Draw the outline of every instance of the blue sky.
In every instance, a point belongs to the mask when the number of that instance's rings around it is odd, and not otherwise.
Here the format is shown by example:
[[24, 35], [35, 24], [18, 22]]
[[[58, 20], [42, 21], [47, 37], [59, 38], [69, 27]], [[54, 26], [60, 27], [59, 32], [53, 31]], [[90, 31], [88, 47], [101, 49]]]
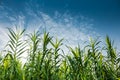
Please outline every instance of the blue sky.
[[1, 36], [6, 39], [4, 36], [2, 36], [6, 30], [5, 31], [5, 27], [11, 27], [15, 25], [22, 26], [25, 28], [27, 28], [28, 32], [32, 32], [34, 28], [42, 31], [42, 29], [46, 28], [50, 33], [51, 31], [51, 35], [58, 36], [61, 38], [64, 37], [66, 37], [66, 43], [67, 41], [70, 45], [74, 45], [80, 42], [87, 41], [90, 36], [94, 37], [97, 36], [101, 36], [101, 38], [103, 38], [107, 35], [108, 35], [118, 43], [120, 40], [119, 33], [120, 35], [120, 0], [0, 0], [0, 29], [3, 33], [0, 36]]

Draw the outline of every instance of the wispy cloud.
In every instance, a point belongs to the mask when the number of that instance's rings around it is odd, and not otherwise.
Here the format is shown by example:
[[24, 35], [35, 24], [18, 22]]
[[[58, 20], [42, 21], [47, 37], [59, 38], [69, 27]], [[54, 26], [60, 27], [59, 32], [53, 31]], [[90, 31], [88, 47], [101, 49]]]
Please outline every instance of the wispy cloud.
[[[21, 27], [26, 28], [28, 34], [34, 31], [35, 30], [40, 30], [38, 31], [43, 32], [43, 30], [47, 30], [53, 36], [60, 38], [64, 38], [65, 45], [66, 44], [70, 44], [68, 45], [74, 46], [78, 44], [78, 43], [82, 43], [88, 40], [90, 36], [94, 37], [95, 35], [98, 36], [100, 35], [96, 32], [95, 31], [93, 27], [91, 26], [95, 25], [92, 23], [92, 19], [88, 19], [88, 18], [81, 15], [79, 16], [71, 16], [70, 13], [65, 12], [67, 13], [62, 14], [56, 11], [55, 10], [54, 16], [50, 16], [49, 14], [39, 11], [33, 11], [30, 7], [26, 7], [25, 10], [25, 12], [22, 12], [19, 14], [12, 15], [11, 13], [15, 13], [13, 12], [15, 11], [8, 8], [4, 9], [4, 7], [1, 7], [0, 10], [2, 10], [2, 16], [0, 20], [0, 29], [2, 34], [0, 35], [1, 38], [0, 43], [2, 43], [6, 42], [6, 40], [8, 40], [4, 35], [1, 35], [7, 33], [6, 32], [5, 27], [12, 27], [17, 25], [17, 26]], [[2, 20], [3, 18], [5, 19], [4, 21]], [[4, 44], [0, 44], [2, 45]]]
[[[43, 33], [45, 29], [48, 32], [50, 32], [50, 35], [56, 37], [60, 39], [64, 38], [64, 42], [63, 40], [64, 45], [70, 45], [68, 46], [74, 47], [78, 45], [78, 43], [79, 43], [81, 47], [85, 44], [82, 44], [86, 41], [88, 41], [90, 36], [95, 37], [100, 35], [95, 31], [94, 27], [93, 29], [94, 24], [92, 22], [93, 20], [83, 16], [84, 15], [76, 16], [72, 16], [70, 13], [66, 12], [63, 14], [62, 14], [57, 11], [54, 12], [54, 16], [51, 16], [51, 15], [38, 10], [34, 11], [35, 10], [31, 9], [30, 5], [27, 4], [27, 5], [24, 10], [24, 12], [20, 12], [16, 14], [13, 10], [7, 7], [3, 6], [0, 7], [0, 14], [3, 16], [0, 16], [0, 46], [1, 44], [0, 49], [3, 49], [8, 40], [8, 36], [7, 35], [8, 32], [6, 28], [7, 27], [15, 28], [13, 27], [18, 26], [22, 28], [26, 28], [26, 34], [31, 33], [35, 30], [39, 30], [42, 34]], [[64, 46], [62, 48], [67, 51], [69, 50]], [[22, 55], [22, 56], [26, 57], [27, 55], [26, 53]], [[27, 60], [25, 59], [21, 59], [25, 62]]]
[[[43, 33], [45, 29], [48, 32], [50, 32], [50, 35], [56, 37], [60, 39], [64, 38], [64, 42], [63, 40], [64, 45], [70, 45], [68, 46], [74, 47], [80, 44], [81, 48], [82, 47], [86, 44], [83, 44], [84, 42], [89, 40], [89, 37], [93, 37], [94, 38], [100, 36], [103, 42], [103, 35], [102, 35], [95, 31], [94, 23], [93, 19], [88, 19], [90, 18], [83, 16], [85, 15], [79, 15], [73, 16], [68, 12], [62, 13], [62, 14], [57, 11], [56, 10], [52, 16], [49, 14], [34, 8], [34, 9], [31, 7], [35, 7], [28, 4], [27, 5], [24, 9], [24, 10], [17, 13], [12, 9], [6, 6], [0, 6], [0, 15], [1, 13], [0, 20], [0, 50], [3, 50], [8, 40], [8, 35], [7, 37], [8, 30], [5, 28], [8, 27], [14, 28], [16, 26], [20, 26], [18, 27], [24, 28], [26, 29], [26, 33], [32, 33], [35, 29], [36, 31], [38, 30], [42, 33]], [[64, 46], [62, 48], [67, 51], [68, 49]], [[28, 56], [26, 55], [28, 54], [21, 55], [25, 57]], [[26, 58], [25, 61], [23, 58], [24, 62], [25, 62]], [[105, 44], [103, 43], [102, 43], [103, 45]], [[119, 44], [114, 44], [117, 45]], [[119, 47], [118, 48], [120, 51]]]

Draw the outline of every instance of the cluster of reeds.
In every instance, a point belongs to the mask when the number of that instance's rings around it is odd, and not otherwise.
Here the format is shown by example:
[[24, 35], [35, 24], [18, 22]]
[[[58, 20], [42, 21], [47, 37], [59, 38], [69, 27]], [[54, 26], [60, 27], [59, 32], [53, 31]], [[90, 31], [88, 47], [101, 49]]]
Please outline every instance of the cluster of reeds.
[[[26, 30], [20, 30], [14, 31], [13, 29], [9, 28], [9, 32], [8, 37], [9, 35], [9, 40], [6, 46], [7, 47], [9, 47], [3, 51], [1, 51], [0, 62], [0, 80], [120, 80], [120, 57], [119, 53], [117, 53], [115, 48], [113, 46], [112, 42], [108, 36], [106, 38], [106, 43], [103, 49], [100, 45], [101, 41], [91, 39], [88, 45], [83, 48], [85, 49], [81, 49], [79, 45], [77, 47], [73, 48], [69, 46], [66, 47], [69, 49], [69, 52], [66, 52], [60, 47], [64, 45], [62, 42], [63, 39], [59, 40], [57, 38], [55, 39], [52, 37], [48, 35], [50, 34], [46, 32], [45, 31], [43, 35], [41, 34], [40, 36], [39, 32], [35, 32], [30, 34], [25, 35], [28, 37], [26, 40], [23, 39], [25, 31]], [[21, 55], [26, 54], [27, 52], [28, 55], [27, 60], [24, 65], [22, 64], [21, 59]], [[107, 55], [103, 54], [107, 53]], [[4, 56], [1, 55], [5, 54], [4, 55]]]

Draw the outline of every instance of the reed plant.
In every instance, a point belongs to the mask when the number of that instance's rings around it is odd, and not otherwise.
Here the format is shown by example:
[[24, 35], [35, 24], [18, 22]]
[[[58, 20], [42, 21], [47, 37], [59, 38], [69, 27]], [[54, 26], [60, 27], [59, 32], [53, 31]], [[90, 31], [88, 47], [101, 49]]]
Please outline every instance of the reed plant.
[[[93, 39], [91, 38], [88, 44], [82, 49], [79, 45], [74, 48], [68, 45], [67, 44], [67, 48], [70, 50], [67, 52], [61, 47], [64, 46], [63, 39], [53, 38], [55, 37], [48, 35], [51, 33], [45, 32], [41, 35], [39, 31], [34, 31], [33, 33], [25, 35], [25, 29], [21, 30], [18, 28], [15, 30], [8, 28], [8, 34], [9, 40], [7, 44], [6, 42], [6, 48], [3, 50], [1, 50], [0, 57], [0, 80], [120, 80], [120, 56], [119, 52], [117, 52], [111, 40], [107, 35], [105, 41], [106, 42], [104, 46], [99, 43], [103, 43], [105, 42], [102, 42], [97, 39]], [[21, 63], [22, 57], [23, 56], [20, 56], [25, 54], [27, 54], [27, 56], [25, 64]], [[24, 37], [28, 37], [25, 40]], [[103, 55], [106, 53], [108, 55]]]

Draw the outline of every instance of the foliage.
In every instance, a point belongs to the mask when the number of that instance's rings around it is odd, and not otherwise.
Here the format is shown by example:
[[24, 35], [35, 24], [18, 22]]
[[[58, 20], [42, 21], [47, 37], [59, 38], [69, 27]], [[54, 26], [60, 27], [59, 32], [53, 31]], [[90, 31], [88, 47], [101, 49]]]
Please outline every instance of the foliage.
[[[9, 34], [8, 33], [9, 40], [7, 44], [7, 48], [4, 53], [1, 50], [0, 61], [0, 80], [120, 80], [120, 55], [113, 46], [112, 42], [108, 36], [106, 38], [106, 43], [104, 47], [100, 46], [101, 41], [90, 39], [89, 44], [83, 48], [85, 49], [81, 49], [79, 45], [77, 47], [73, 48], [69, 46], [67, 46], [70, 52], [66, 52], [62, 50], [63, 42], [62, 44], [63, 39], [59, 40], [57, 39], [59, 38], [53, 39], [55, 38], [48, 35], [50, 34], [46, 32], [42, 35], [39, 34], [39, 32], [40, 31], [29, 34], [27, 34], [27, 40], [24, 40], [24, 36], [25, 31], [24, 29], [22, 30], [18, 29], [14, 30], [10, 28], [8, 28]], [[26, 52], [28, 55], [27, 60], [25, 64], [22, 64], [21, 59], [21, 55], [24, 55]], [[104, 53], [108, 53], [105, 57]], [[6, 56], [2, 56], [3, 53]]]

